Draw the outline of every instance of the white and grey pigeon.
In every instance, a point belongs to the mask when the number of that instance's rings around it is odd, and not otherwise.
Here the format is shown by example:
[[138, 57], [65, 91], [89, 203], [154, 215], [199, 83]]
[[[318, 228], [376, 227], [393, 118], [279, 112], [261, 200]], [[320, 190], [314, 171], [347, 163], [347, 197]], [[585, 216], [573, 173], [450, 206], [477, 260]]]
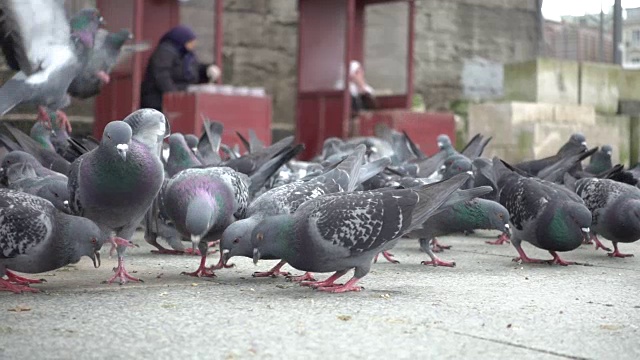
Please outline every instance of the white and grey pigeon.
[[[363, 180], [360, 176], [367, 146], [361, 144], [353, 152], [335, 168], [326, 173], [305, 181], [299, 180], [295, 182], [275, 188], [264, 193], [253, 201], [248, 207], [246, 217], [231, 224], [224, 232], [221, 239], [220, 246], [225, 263], [234, 256], [253, 257], [253, 248], [251, 242], [251, 235], [256, 225], [266, 217], [284, 214], [293, 214], [304, 202], [326, 194], [352, 192], [359, 183]], [[279, 270], [285, 265], [286, 261], [282, 260], [272, 269], [266, 272], [254, 273], [253, 277], [275, 276], [285, 274]], [[372, 173], [383, 171], [384, 167], [390, 164], [390, 159], [379, 164], [377, 170], [372, 171]], [[263, 253], [262, 259], [279, 259], [271, 254]], [[301, 277], [291, 279], [300, 280], [310, 279], [310, 274], [306, 274]]]
[[18, 72], [0, 87], [0, 115], [4, 115], [18, 104], [25, 103], [34, 103], [40, 107], [42, 113], [47, 113], [43, 107], [54, 112], [67, 106], [70, 102], [67, 90], [71, 82], [80, 70], [85, 59], [84, 53], [93, 47], [93, 35], [103, 20], [96, 9], [85, 11], [76, 18], [72, 27], [66, 16], [63, 0], [1, 0], [0, 5], [0, 35], [2, 39], [2, 49], [9, 66]]
[[62, 179], [56, 176], [49, 176], [39, 177], [31, 165], [27, 164], [16, 164], [8, 168], [7, 174], [8, 184], [8, 188], [23, 192], [43, 198], [51, 202], [57, 209], [66, 213], [70, 213], [69, 206], [69, 202], [68, 183], [66, 179]]
[[247, 176], [227, 167], [211, 167], [209, 168], [194, 168], [182, 170], [169, 180], [163, 188], [162, 199], [162, 212], [166, 214], [183, 237], [191, 239], [194, 253], [197, 247], [201, 255], [201, 261], [197, 270], [186, 275], [208, 277], [215, 276], [212, 270], [224, 266], [221, 256], [219, 264], [211, 268], [206, 268], [208, 242], [218, 240], [226, 228], [235, 221], [245, 217], [249, 199], [249, 186], [250, 181]]
[[[392, 247], [400, 237], [426, 221], [448, 198], [455, 191], [469, 178], [469, 174], [462, 174], [445, 181], [410, 189], [389, 189], [341, 194], [331, 194], [307, 201], [293, 214], [279, 215], [266, 218], [256, 226], [252, 235], [252, 244], [254, 248], [254, 262], [258, 261], [263, 253], [269, 253], [281, 258], [294, 268], [310, 272], [336, 272], [324, 281], [302, 282], [301, 285], [308, 285], [323, 291], [335, 292], [360, 291], [362, 287], [356, 286], [357, 282], [368, 273], [375, 255]], [[351, 268], [355, 268], [354, 277], [343, 285], [334, 284], [336, 280], [347, 273]]]
[[601, 248], [608, 250], [598, 241], [597, 234], [601, 235], [613, 243], [614, 251], [607, 255], [614, 257], [626, 257], [634, 255], [620, 253], [618, 249], [618, 243], [631, 243], [640, 239], [640, 188], [608, 179], [584, 178], [576, 181], [576, 193], [583, 199], [585, 204], [592, 214], [591, 237], [596, 243], [596, 249]]
[[[114, 232], [118, 237], [130, 240], [142, 220], [156, 198], [164, 180], [164, 170], [159, 155], [160, 143], [166, 131], [166, 119], [162, 113], [152, 109], [141, 109], [131, 114], [123, 121], [113, 121], [106, 125], [99, 147], [83, 155], [73, 162], [69, 178], [70, 207], [73, 213], [94, 220], [104, 232]], [[140, 281], [127, 273], [124, 264], [124, 246], [118, 246], [118, 266], [115, 270], [115, 275], [107, 282], [113, 282], [117, 277], [123, 285], [127, 280]], [[142, 122], [140, 116], [148, 119]], [[132, 128], [136, 129], [134, 134]]]
[[[27, 285], [42, 282], [42, 280], [33, 280], [16, 275], [13, 271], [25, 273], [39, 273], [53, 270], [72, 263], [76, 263], [84, 256], [90, 257], [93, 261], [95, 267], [99, 267], [100, 261], [99, 249], [109, 238], [98, 227], [95, 223], [86, 218], [69, 215], [56, 210], [51, 203], [41, 198], [18, 191], [7, 189], [0, 189], [0, 290], [18, 293], [26, 291], [38, 292]], [[8, 276], [8, 280], [4, 280], [4, 276]]]

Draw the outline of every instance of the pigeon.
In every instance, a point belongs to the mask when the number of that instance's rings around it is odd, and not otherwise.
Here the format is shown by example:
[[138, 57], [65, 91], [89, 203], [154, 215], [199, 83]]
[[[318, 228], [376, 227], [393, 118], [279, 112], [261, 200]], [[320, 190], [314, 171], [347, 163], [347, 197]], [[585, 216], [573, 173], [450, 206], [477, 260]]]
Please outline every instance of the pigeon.
[[[335, 292], [359, 291], [363, 289], [355, 284], [368, 273], [375, 255], [393, 246], [401, 236], [422, 224], [455, 191], [469, 178], [469, 174], [461, 174], [447, 181], [411, 189], [391, 189], [343, 194], [330, 194], [310, 200], [301, 205], [294, 214], [279, 215], [265, 218], [255, 228], [252, 234], [252, 245], [254, 249], [254, 263], [260, 260], [262, 252], [278, 256], [297, 269], [310, 272], [336, 272], [324, 281], [300, 283], [322, 291]], [[355, 268], [354, 277], [342, 285], [334, 284], [336, 280], [347, 273], [351, 268]]]
[[215, 165], [220, 164], [221, 160], [219, 152], [221, 145], [221, 141], [224, 127], [222, 123], [211, 120], [203, 116], [203, 132], [197, 144], [197, 152], [200, 157], [203, 164], [210, 165]]
[[9, 167], [16, 164], [27, 164], [35, 171], [36, 175], [40, 177], [51, 176], [56, 177], [64, 181], [67, 181], [67, 176], [46, 168], [42, 166], [38, 160], [30, 154], [22, 151], [11, 151], [3, 157], [0, 163], [0, 184], [8, 187], [8, 178], [7, 178]]
[[[571, 135], [570, 139], [563, 145], [555, 155], [546, 158], [527, 161], [517, 164], [514, 167], [535, 176], [543, 169], [550, 166], [566, 157], [580, 153], [588, 150], [587, 147], [584, 135], [578, 133]], [[571, 172], [576, 169], [570, 169]]]
[[454, 148], [448, 135], [444, 134], [442, 134], [437, 137], [437, 144], [440, 150], [441, 151], [445, 153], [447, 157], [448, 157], [459, 154]]
[[172, 177], [184, 169], [192, 168], [197, 166], [202, 165], [200, 161], [189, 147], [182, 133], [173, 133], [169, 138], [170, 153], [166, 165], [166, 170], [169, 176]]
[[[253, 257], [253, 250], [251, 243], [251, 237], [254, 227], [265, 218], [269, 216], [294, 213], [300, 205], [307, 201], [326, 194], [353, 191], [359, 180], [359, 176], [366, 149], [366, 145], [359, 145], [351, 155], [332, 170], [307, 181], [300, 180], [289, 184], [278, 187], [264, 193], [253, 201], [248, 207], [246, 217], [231, 224], [224, 232], [221, 237], [220, 248], [225, 263], [234, 256]], [[287, 263], [283, 260], [272, 269], [266, 272], [253, 274], [254, 277], [261, 277], [282, 275], [280, 268]], [[263, 258], [276, 258], [268, 254], [263, 254]]]
[[[0, 189], [0, 290], [16, 292], [38, 292], [27, 285], [42, 282], [42, 280], [33, 280], [16, 275], [13, 271], [28, 273], [39, 273], [54, 270], [72, 263], [76, 263], [84, 256], [90, 257], [97, 268], [100, 264], [100, 249], [109, 238], [89, 219], [65, 214], [55, 209], [51, 203], [41, 198], [11, 189]], [[5, 274], [9, 280], [4, 279]]]
[[198, 151], [197, 147], [199, 140], [199, 138], [193, 134], [185, 134], [184, 137], [187, 144], [190, 149], [198, 156]]
[[247, 140], [240, 132], [236, 131], [237, 136], [238, 136], [249, 153], [252, 153], [263, 150], [265, 148], [264, 144], [258, 139], [256, 134], [253, 129], [248, 129], [249, 139]]
[[[563, 186], [539, 179], [524, 177], [506, 166], [499, 158], [495, 157], [493, 161], [499, 192], [499, 202], [509, 211], [512, 234], [511, 241], [520, 256], [513, 260], [527, 263], [537, 263], [548, 262], [564, 266], [574, 264], [561, 259], [557, 252], [571, 251], [580, 246], [584, 236], [588, 236], [592, 220], [591, 213], [580, 197]], [[537, 247], [549, 251], [554, 260], [548, 261], [528, 258], [520, 245], [523, 240], [528, 242]]]
[[592, 238], [596, 243], [596, 249], [601, 248], [608, 250], [600, 242], [596, 236], [599, 234], [612, 241], [615, 250], [607, 255], [614, 257], [623, 257], [634, 256], [630, 254], [624, 254], [618, 251], [618, 243], [628, 243], [637, 241], [640, 237], [640, 191], [637, 187], [607, 179], [584, 178], [576, 181], [575, 186], [576, 193], [583, 199], [585, 204], [592, 214]]
[[20, 148], [15, 150], [23, 150], [31, 154], [38, 159], [39, 162], [45, 167], [66, 175], [68, 172], [70, 167], [70, 163], [56, 152], [42, 147], [38, 142], [20, 130], [4, 122], [4, 126], [16, 140]]
[[32, 166], [26, 163], [11, 165], [7, 171], [8, 188], [41, 197], [51, 202], [58, 210], [69, 213], [69, 197], [67, 180], [56, 176], [52, 176], [38, 177]]
[[[208, 168], [193, 168], [183, 170], [169, 180], [163, 189], [162, 200], [163, 209], [182, 236], [191, 239], [194, 253], [197, 247], [202, 257], [200, 265], [197, 270], [186, 275], [208, 277], [215, 276], [212, 270], [205, 266], [207, 254], [208, 240], [218, 240], [226, 228], [235, 221], [245, 217], [249, 199], [249, 185], [250, 181], [247, 176], [227, 167], [210, 167]], [[222, 256], [218, 266], [222, 266]]]
[[[102, 21], [102, 17], [96, 9], [88, 9], [80, 13], [71, 24], [66, 17], [63, 0], [5, 0], [0, 3], [0, 38], [2, 38], [2, 49], [9, 66], [19, 72], [0, 87], [0, 116], [5, 114], [19, 104], [28, 102], [37, 104], [43, 114], [43, 108], [56, 111], [66, 107], [70, 102], [67, 90], [71, 82], [82, 67], [85, 52], [93, 46], [93, 34]], [[60, 117], [68, 124], [65, 114], [59, 112]]]
[[451, 234], [459, 232], [466, 232], [479, 229], [494, 230], [500, 230], [502, 234], [497, 242], [487, 242], [491, 244], [498, 244], [508, 241], [510, 234], [509, 213], [503, 206], [496, 202], [480, 198], [475, 198], [470, 200], [457, 203], [431, 216], [422, 226], [411, 233], [412, 236], [419, 237], [420, 247], [431, 256], [431, 261], [424, 261], [421, 263], [425, 265], [442, 266], [454, 266], [455, 263], [445, 262], [432, 255], [429, 245], [429, 241], [437, 237]]
[[598, 174], [606, 171], [612, 168], [613, 166], [611, 158], [612, 150], [611, 145], [603, 145], [600, 150], [593, 154], [591, 157], [589, 165], [585, 167], [585, 171], [592, 174]]
[[[115, 232], [118, 237], [130, 240], [132, 236], [159, 193], [164, 179], [164, 173], [158, 150], [154, 151], [153, 147], [160, 148], [160, 144], [148, 143], [154, 140], [160, 142], [166, 130], [166, 119], [162, 113], [152, 109], [141, 109], [131, 114], [123, 121], [112, 121], [105, 127], [100, 145], [95, 149], [83, 155], [73, 162], [69, 176], [70, 208], [75, 215], [84, 216], [94, 221], [104, 232]], [[118, 266], [113, 277], [108, 280], [109, 284], [119, 277], [121, 283], [140, 280], [129, 275], [124, 266], [124, 247], [118, 245]], [[151, 119], [147, 122], [137, 122], [140, 114]], [[127, 120], [132, 122], [136, 130], [135, 134]]]
[[149, 45], [143, 43], [125, 46], [124, 43], [133, 38], [132, 34], [129, 30], [125, 29], [116, 32], [112, 32], [102, 29], [98, 29], [95, 34], [95, 39], [94, 44], [87, 57], [88, 58], [82, 69], [72, 81], [68, 89], [69, 95], [79, 99], [85, 99], [98, 95], [103, 85], [110, 82], [110, 74], [117, 64], [122, 61], [125, 56], [130, 55], [134, 52], [147, 50]]
[[461, 154], [469, 158], [470, 160], [474, 160], [480, 157], [488, 144], [491, 141], [492, 137], [485, 138], [480, 134], [476, 134], [468, 143], [465, 147], [461, 152]]
[[43, 149], [46, 149], [54, 153], [56, 150], [52, 142], [52, 135], [54, 135], [53, 131], [45, 126], [40, 122], [35, 122], [31, 129], [29, 134], [31, 138], [37, 142]]

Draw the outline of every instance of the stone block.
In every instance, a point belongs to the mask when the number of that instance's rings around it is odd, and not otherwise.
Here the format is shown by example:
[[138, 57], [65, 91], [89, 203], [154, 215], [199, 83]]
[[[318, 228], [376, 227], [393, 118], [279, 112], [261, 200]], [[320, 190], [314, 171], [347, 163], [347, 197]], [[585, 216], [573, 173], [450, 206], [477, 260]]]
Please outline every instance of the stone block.
[[574, 104], [578, 104], [578, 64], [575, 62], [552, 59], [539, 58], [535, 60], [517, 63], [506, 64], [504, 70], [504, 86], [505, 98], [512, 101], [541, 102], [547, 103]]
[[580, 66], [581, 75], [580, 78], [580, 104], [593, 105], [598, 113], [612, 114], [616, 114], [621, 91], [624, 86], [622, 68], [618, 65], [599, 63], [583, 62]]
[[624, 69], [622, 73], [623, 85], [620, 90], [620, 100], [640, 100], [640, 70]]

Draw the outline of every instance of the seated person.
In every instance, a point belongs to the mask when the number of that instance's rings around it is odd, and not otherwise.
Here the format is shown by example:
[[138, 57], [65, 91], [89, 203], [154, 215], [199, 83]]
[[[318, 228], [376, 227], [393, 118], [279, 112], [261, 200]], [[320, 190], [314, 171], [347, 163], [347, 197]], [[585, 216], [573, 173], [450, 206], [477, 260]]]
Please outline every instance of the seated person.
[[377, 107], [373, 88], [367, 84], [364, 75], [364, 70], [359, 62], [354, 60], [350, 62], [349, 75], [350, 80], [349, 85], [349, 89], [351, 96], [352, 103], [351, 108], [351, 116], [354, 117], [362, 110], [371, 110]]

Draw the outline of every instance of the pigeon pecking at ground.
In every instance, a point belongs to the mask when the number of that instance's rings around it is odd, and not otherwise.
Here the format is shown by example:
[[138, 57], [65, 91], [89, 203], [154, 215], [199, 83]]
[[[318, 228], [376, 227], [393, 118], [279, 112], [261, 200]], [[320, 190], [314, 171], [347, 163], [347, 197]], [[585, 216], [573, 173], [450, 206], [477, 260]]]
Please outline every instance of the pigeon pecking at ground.
[[600, 242], [597, 237], [598, 234], [612, 241], [615, 250], [607, 255], [614, 257], [626, 257], [634, 255], [620, 253], [618, 249], [618, 243], [628, 243], [637, 241], [640, 237], [640, 191], [637, 187], [607, 179], [584, 178], [576, 181], [575, 186], [576, 193], [581, 197], [593, 216], [591, 229], [592, 240], [596, 241], [596, 249], [601, 248], [608, 251]]
[[[499, 191], [500, 203], [509, 211], [512, 234], [511, 240], [519, 255], [514, 261], [520, 261], [526, 263], [537, 263], [548, 262], [560, 265], [570, 265], [575, 263], [563, 261], [557, 253], [574, 250], [581, 245], [584, 237], [589, 235], [592, 220], [590, 211], [584, 204], [581, 198], [574, 193], [560, 185], [534, 178], [524, 177], [506, 166], [497, 156], [493, 161]], [[554, 260], [547, 261], [529, 258], [522, 249], [521, 244], [523, 240], [528, 242], [537, 247], [549, 251]]]
[[[311, 286], [321, 291], [336, 292], [360, 291], [362, 287], [356, 286], [357, 282], [368, 273], [375, 255], [393, 246], [401, 236], [424, 222], [454, 192], [469, 178], [469, 174], [462, 174], [446, 181], [411, 189], [394, 189], [326, 195], [306, 202], [298, 208], [294, 214], [279, 215], [266, 218], [255, 227], [252, 236], [252, 245], [254, 249], [254, 262], [259, 261], [262, 253], [269, 253], [281, 258], [297, 269], [310, 272], [336, 272], [324, 281], [302, 282], [301, 285]], [[334, 284], [336, 280], [347, 273], [351, 268], [355, 268], [354, 277], [342, 285]]]
[[[141, 109], [131, 114], [123, 121], [111, 121], [105, 128], [100, 145], [95, 149], [81, 156], [73, 163], [69, 179], [70, 207], [74, 214], [86, 217], [96, 222], [104, 232], [115, 232], [118, 237], [130, 240], [161, 188], [164, 177], [163, 165], [159, 157], [159, 152], [150, 147], [149, 141], [161, 142], [166, 129], [166, 119], [160, 112], [150, 109]], [[115, 275], [107, 281], [111, 284], [117, 277], [123, 285], [127, 280], [140, 281], [129, 275], [124, 266], [124, 246], [118, 246], [118, 264]], [[126, 120], [136, 119], [142, 113], [153, 126], [137, 126], [135, 135]]]
[[[33, 280], [16, 275], [12, 271], [27, 273], [39, 273], [54, 270], [72, 263], [77, 263], [83, 255], [90, 257], [97, 268], [100, 264], [100, 256], [98, 251], [109, 238], [89, 219], [65, 214], [55, 209], [51, 203], [38, 197], [10, 189], [0, 189], [0, 290], [16, 292], [38, 292], [27, 285], [42, 282], [42, 280]], [[123, 239], [112, 239], [110, 240], [126, 243]], [[2, 279], [6, 275], [8, 280]]]

